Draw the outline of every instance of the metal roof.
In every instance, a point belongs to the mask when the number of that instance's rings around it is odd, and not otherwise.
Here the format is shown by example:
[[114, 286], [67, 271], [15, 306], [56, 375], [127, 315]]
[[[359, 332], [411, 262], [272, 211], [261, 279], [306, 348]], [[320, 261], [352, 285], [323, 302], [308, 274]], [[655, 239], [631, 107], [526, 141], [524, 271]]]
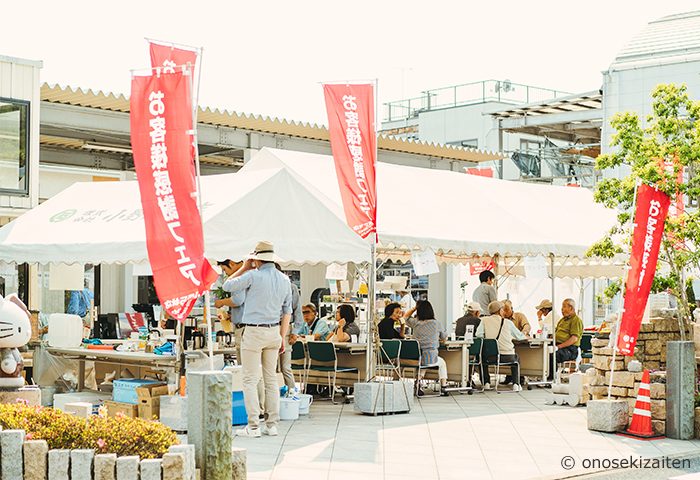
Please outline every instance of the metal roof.
[[[330, 141], [327, 128], [319, 125], [245, 114], [217, 109], [199, 107], [198, 122], [217, 126], [224, 126], [238, 129], [324, 141]], [[482, 162], [502, 159], [504, 155], [494, 152], [410, 140], [380, 135], [378, 139], [378, 149], [383, 150], [453, 160], [472, 162]], [[44, 83], [41, 88], [41, 97], [42, 101], [94, 108], [125, 113], [129, 113], [129, 99], [125, 95], [59, 85]]]
[[590, 92], [558, 98], [542, 102], [532, 103], [489, 113], [496, 118], [512, 118], [517, 117], [581, 111], [602, 109], [602, 94], [598, 90]]
[[651, 22], [624, 47], [619, 53], [611, 66], [612, 70], [616, 67], [623, 67], [641, 62], [668, 63], [673, 63], [685, 57], [700, 55], [700, 10], [663, 17]]

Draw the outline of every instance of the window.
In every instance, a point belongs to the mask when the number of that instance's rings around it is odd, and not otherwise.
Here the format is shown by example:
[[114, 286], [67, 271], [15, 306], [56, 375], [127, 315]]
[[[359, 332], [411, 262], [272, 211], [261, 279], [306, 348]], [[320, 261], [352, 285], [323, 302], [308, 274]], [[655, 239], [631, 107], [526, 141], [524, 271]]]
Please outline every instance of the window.
[[0, 98], [0, 192], [29, 194], [28, 168], [29, 162], [29, 102]]
[[539, 155], [541, 150], [542, 146], [541, 142], [537, 141], [530, 140], [524, 139], [520, 139], [520, 150], [521, 152], [533, 155]]

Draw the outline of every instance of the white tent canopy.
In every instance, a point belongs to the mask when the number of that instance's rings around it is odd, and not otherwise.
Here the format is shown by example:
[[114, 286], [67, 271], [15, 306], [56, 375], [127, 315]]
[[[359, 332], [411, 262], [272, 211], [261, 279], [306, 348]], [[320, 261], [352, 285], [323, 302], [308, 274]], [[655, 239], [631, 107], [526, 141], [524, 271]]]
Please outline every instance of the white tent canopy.
[[[548, 255], [584, 258], [586, 250], [606, 233], [615, 222], [615, 212], [595, 203], [589, 190], [580, 188], [549, 186], [493, 179], [453, 172], [377, 163], [379, 250], [390, 257], [408, 256], [411, 250], [433, 248], [442, 261], [468, 261], [472, 257], [498, 254], [504, 256]], [[264, 148], [241, 169], [243, 173], [272, 168], [286, 167], [325, 203], [328, 199], [341, 209], [342, 202], [332, 156]]]
[[[321, 201], [309, 191], [286, 169], [274, 168], [251, 172], [202, 177], [206, 254], [209, 259], [242, 258], [251, 251], [259, 240], [269, 240], [275, 244], [276, 253], [287, 263], [367, 262], [370, 255], [369, 245], [348, 228], [337, 205]], [[101, 182], [97, 183], [77, 183], [0, 229], [0, 261], [23, 263], [136, 263], [147, 262], [145, 231], [137, 182]]]

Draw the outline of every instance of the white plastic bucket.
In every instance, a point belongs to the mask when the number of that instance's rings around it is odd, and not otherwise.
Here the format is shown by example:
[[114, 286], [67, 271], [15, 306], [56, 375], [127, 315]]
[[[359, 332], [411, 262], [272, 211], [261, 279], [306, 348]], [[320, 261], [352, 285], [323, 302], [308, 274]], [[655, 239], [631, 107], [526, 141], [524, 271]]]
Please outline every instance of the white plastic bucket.
[[300, 400], [292, 398], [284, 397], [280, 397], [280, 419], [289, 421], [293, 420], [297, 420], [299, 418]]
[[299, 400], [300, 401], [299, 412], [300, 415], [308, 415], [310, 407], [313, 401], [313, 396], [309, 394], [298, 394]]

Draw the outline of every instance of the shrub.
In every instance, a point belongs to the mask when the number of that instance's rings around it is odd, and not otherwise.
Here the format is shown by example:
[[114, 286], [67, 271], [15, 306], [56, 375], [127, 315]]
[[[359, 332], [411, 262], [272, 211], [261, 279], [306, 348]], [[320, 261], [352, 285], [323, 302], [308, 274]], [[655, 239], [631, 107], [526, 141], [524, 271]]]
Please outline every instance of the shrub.
[[175, 433], [167, 427], [157, 422], [121, 416], [113, 417], [93, 416], [86, 420], [48, 407], [33, 407], [20, 403], [15, 404], [0, 404], [0, 426], [5, 429], [21, 429], [25, 431], [28, 439], [45, 439], [50, 449], [95, 449], [96, 453], [115, 453], [120, 456], [137, 455], [144, 459], [161, 457], [170, 446], [178, 443]]

